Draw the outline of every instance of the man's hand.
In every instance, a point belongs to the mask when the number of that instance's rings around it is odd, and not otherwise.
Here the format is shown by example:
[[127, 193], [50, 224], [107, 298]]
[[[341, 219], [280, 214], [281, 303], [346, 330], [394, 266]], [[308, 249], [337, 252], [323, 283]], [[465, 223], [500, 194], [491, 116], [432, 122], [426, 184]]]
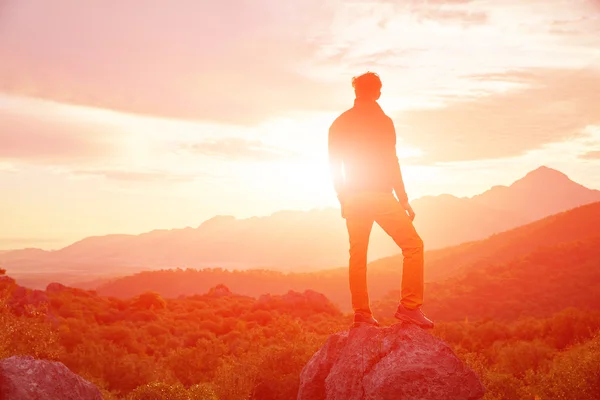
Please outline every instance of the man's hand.
[[415, 215], [415, 213], [408, 201], [408, 200], [404, 201], [401, 201], [400, 203], [401, 205], [408, 214], [409, 217], [411, 221], [414, 221]]
[[345, 218], [345, 196], [344, 197], [343, 193], [338, 193], [337, 196], [340, 206], [342, 219], [343, 218]]

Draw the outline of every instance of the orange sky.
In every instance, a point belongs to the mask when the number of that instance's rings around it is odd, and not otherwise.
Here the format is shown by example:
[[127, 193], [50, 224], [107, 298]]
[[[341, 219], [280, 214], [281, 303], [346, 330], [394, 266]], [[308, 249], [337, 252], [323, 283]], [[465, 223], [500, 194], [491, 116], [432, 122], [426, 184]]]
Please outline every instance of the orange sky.
[[218, 2], [199, 0], [109, 2], [100, 0], [3, 0], [0, 11], [0, 249], [28, 246], [56, 248], [90, 234], [137, 233], [157, 228], [195, 227], [215, 214], [264, 215], [280, 209], [304, 209], [336, 205], [326, 166], [326, 132], [334, 117], [352, 105], [351, 76], [370, 70], [380, 73], [383, 81], [382, 107], [395, 121], [407, 189], [412, 199], [426, 194], [472, 195], [497, 184], [508, 184], [541, 164], [559, 169], [588, 187], [600, 188], [600, 3], [593, 0], [456, 0], [404, 1], [230, 0]]

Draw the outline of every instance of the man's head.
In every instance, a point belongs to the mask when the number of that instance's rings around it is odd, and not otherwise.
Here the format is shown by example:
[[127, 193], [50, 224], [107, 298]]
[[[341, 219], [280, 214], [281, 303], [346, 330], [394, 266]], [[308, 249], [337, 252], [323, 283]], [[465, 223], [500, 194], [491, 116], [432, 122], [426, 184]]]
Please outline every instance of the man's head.
[[370, 72], [352, 78], [352, 85], [355, 91], [356, 98], [375, 101], [378, 100], [381, 94], [382, 83], [379, 77], [376, 73]]

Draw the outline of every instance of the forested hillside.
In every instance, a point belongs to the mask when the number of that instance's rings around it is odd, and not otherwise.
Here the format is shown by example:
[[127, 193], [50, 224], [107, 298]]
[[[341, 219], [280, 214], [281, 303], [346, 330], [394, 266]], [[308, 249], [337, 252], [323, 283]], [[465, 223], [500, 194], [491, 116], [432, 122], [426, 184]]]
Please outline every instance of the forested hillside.
[[[566, 295], [562, 304], [578, 297], [584, 285], [594, 285], [599, 263], [596, 248], [600, 248], [600, 203], [595, 203], [552, 216], [525, 226], [493, 236], [487, 239], [437, 251], [426, 252], [426, 275], [440, 277], [435, 280], [429, 279], [426, 296], [455, 296], [457, 303], [463, 294], [468, 299], [469, 291], [461, 292], [461, 286], [456, 283], [465, 274], [470, 274], [465, 284], [471, 286], [481, 279], [480, 274], [496, 276], [487, 291], [495, 294], [490, 303], [473, 302], [470, 307], [488, 307], [498, 301], [504, 302], [508, 292], [492, 286], [509, 285], [517, 296], [527, 296], [530, 281], [534, 280], [537, 284], [531, 290], [540, 290], [539, 299], [530, 294], [527, 301], [544, 302], [545, 292], [552, 293], [558, 279], [563, 283], [562, 288], [556, 288]], [[308, 273], [287, 273], [265, 270], [233, 271], [218, 268], [198, 270], [187, 269], [148, 271], [125, 277], [100, 285], [97, 289], [99, 294], [124, 298], [134, 296], [146, 291], [155, 291], [166, 297], [203, 293], [219, 283], [225, 284], [234, 292], [251, 296], [259, 296], [265, 293], [281, 294], [290, 290], [303, 291], [309, 289], [321, 292], [344, 311], [349, 311], [348, 269], [340, 268]], [[380, 300], [391, 291], [400, 289], [402, 269], [402, 256], [381, 259], [369, 264], [368, 273], [370, 296], [373, 301]], [[441, 316], [454, 318], [453, 314], [442, 310]], [[470, 313], [470, 309], [463, 307], [452, 307]], [[443, 277], [454, 277], [446, 285]], [[586, 294], [592, 290], [582, 290]], [[445, 289], [450, 294], [444, 295]]]
[[[285, 399], [295, 398], [300, 370], [331, 333], [349, 328], [351, 314], [344, 315], [322, 295], [311, 291], [253, 298], [232, 293], [222, 284], [204, 294], [169, 300], [151, 292], [127, 299], [99, 296], [94, 292], [52, 285], [45, 291], [32, 291], [16, 286], [10, 278], [3, 276], [0, 280], [0, 358], [23, 353], [62, 361], [71, 369], [102, 388], [106, 399], [142, 400], [147, 398], [234, 400], [245, 398], [254, 400]], [[540, 399], [593, 400], [600, 389], [597, 379], [600, 362], [600, 313], [570, 308], [541, 318], [528, 317], [438, 322], [433, 333], [448, 342], [459, 356], [478, 372], [487, 389], [486, 400], [508, 399]], [[473, 296], [480, 296], [479, 287], [473, 287]], [[527, 314], [533, 302], [523, 305]], [[382, 318], [384, 324], [396, 322]]]

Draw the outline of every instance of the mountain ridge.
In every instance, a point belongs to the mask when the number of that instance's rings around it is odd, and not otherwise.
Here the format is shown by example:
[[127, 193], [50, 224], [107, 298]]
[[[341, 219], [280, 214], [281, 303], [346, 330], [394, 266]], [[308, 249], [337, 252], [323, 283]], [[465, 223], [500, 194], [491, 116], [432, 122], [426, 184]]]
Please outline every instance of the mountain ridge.
[[[137, 235], [115, 234], [87, 237], [61, 249], [52, 251], [26, 249], [0, 253], [0, 265], [25, 273], [61, 271], [65, 269], [87, 271], [100, 270], [109, 273], [117, 273], [121, 268], [135, 269], [223, 267], [240, 269], [261, 268], [294, 271], [310, 271], [347, 264], [347, 233], [338, 208], [316, 208], [309, 211], [280, 210], [270, 215], [240, 219], [230, 215], [218, 215], [204, 221], [195, 228], [159, 229]], [[411, 202], [417, 214], [415, 225], [423, 239], [427, 250], [439, 249], [484, 238], [559, 212], [600, 200], [600, 191], [587, 188], [571, 180], [562, 172], [543, 166], [530, 172], [509, 186], [494, 186], [479, 195], [461, 198], [448, 194], [422, 197]], [[369, 252], [369, 262], [400, 253], [396, 245], [376, 224], [373, 230]]]
[[[587, 266], [583, 264], [577, 253], [561, 251], [565, 247], [576, 249], [577, 243], [582, 243], [589, 249], [595, 246], [600, 249], [600, 234], [596, 231], [600, 223], [600, 201], [554, 215], [518, 228], [493, 235], [489, 238], [444, 249], [427, 251], [425, 257], [426, 293], [439, 292], [440, 285], [445, 286], [448, 293], [453, 285], [444, 282], [453, 279], [460, 281], [460, 276], [477, 273], [497, 265], [515, 265], [527, 258], [543, 259], [544, 255], [560, 254], [563, 260], [582, 264], [577, 268], [581, 276], [592, 276], [595, 272], [589, 270], [589, 263], [594, 261], [592, 251], [583, 252]], [[283, 293], [288, 290], [302, 291], [309, 289], [322, 293], [343, 309], [349, 312], [350, 296], [347, 285], [348, 274], [347, 266], [319, 271], [300, 273], [253, 269], [246, 271], [220, 269], [145, 271], [96, 286], [97, 293], [105, 296], [130, 297], [146, 291], [155, 291], [166, 297], [175, 298], [179, 296], [203, 292], [220, 283], [224, 284], [234, 292], [254, 297], [263, 293]], [[373, 302], [393, 290], [399, 289], [402, 277], [402, 256], [392, 256], [372, 262], [367, 268], [370, 296]], [[541, 282], [547, 277], [540, 277]]]

